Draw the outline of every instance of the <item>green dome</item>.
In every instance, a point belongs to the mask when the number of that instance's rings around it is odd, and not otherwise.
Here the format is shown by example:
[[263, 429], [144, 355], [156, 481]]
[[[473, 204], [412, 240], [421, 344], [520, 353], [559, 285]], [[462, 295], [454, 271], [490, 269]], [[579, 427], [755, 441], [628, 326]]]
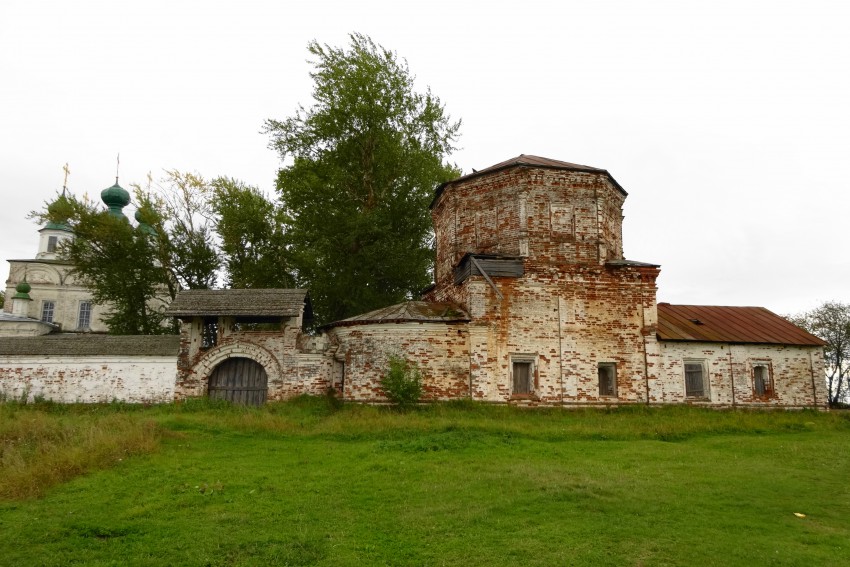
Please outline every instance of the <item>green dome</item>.
[[32, 287], [25, 280], [19, 283], [18, 283], [15, 289], [17, 293], [13, 297], [13, 299], [23, 299], [30, 300], [29, 293]]
[[144, 233], [150, 235], [156, 235], [156, 231], [151, 225], [146, 222], [150, 216], [148, 212], [141, 209], [137, 209], [135, 213], [134, 217], [138, 224], [138, 229]]
[[72, 232], [72, 230], [67, 224], [63, 223], [59, 223], [48, 221], [45, 226], [46, 229], [60, 230], [68, 232]]
[[118, 185], [117, 180], [114, 185], [102, 191], [101, 196], [102, 201], [108, 206], [110, 213], [119, 216], [124, 216], [122, 209], [130, 203], [130, 193]]

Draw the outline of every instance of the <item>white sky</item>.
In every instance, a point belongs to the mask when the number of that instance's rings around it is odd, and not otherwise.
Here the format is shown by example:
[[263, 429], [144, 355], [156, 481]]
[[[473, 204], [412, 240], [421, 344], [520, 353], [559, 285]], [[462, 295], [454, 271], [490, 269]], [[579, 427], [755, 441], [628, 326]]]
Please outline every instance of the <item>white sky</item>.
[[260, 131], [265, 118], [284, 118], [312, 100], [306, 46], [312, 38], [335, 46], [346, 45], [348, 32], [361, 32], [407, 59], [422, 89], [428, 84], [454, 117], [463, 119], [461, 149], [452, 158], [466, 173], [526, 153], [608, 169], [628, 193], [624, 237], [626, 258], [662, 264], [658, 301], [724, 305], [761, 305], [780, 313], [796, 313], [831, 299], [850, 302], [847, 217], [850, 201], [850, 3], [837, 1], [718, 1], [474, 2], [434, 0], [428, 2], [332, 1], [74, 1], [3, 0], [0, 9], [0, 258], [34, 257], [38, 226], [24, 217], [62, 189], [64, 163], [70, 164], [69, 190], [94, 196], [113, 183], [116, 153], [121, 153], [120, 183], [126, 188], [168, 168], [235, 177], [271, 192], [279, 160]]

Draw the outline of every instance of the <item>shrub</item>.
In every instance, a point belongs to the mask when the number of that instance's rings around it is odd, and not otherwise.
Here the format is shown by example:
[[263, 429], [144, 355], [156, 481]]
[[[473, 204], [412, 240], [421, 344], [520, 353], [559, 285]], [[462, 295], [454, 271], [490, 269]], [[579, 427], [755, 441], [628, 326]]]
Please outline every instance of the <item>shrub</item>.
[[422, 378], [420, 370], [416, 364], [396, 355], [391, 355], [388, 359], [388, 368], [381, 380], [381, 385], [385, 395], [392, 403], [400, 407], [406, 407], [417, 403], [422, 395]]

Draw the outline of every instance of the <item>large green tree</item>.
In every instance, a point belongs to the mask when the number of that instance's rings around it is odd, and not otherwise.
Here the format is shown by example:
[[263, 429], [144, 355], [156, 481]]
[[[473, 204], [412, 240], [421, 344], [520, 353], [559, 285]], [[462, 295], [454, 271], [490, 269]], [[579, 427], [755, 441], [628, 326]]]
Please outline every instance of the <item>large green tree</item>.
[[212, 206], [216, 220], [216, 230], [220, 239], [221, 254], [226, 272], [226, 283], [231, 288], [285, 288], [294, 286], [283, 228], [281, 209], [258, 189], [231, 178], [219, 177], [211, 182], [213, 193]]
[[312, 56], [313, 104], [308, 108], [301, 106], [292, 118], [266, 121], [265, 129], [286, 166], [279, 171], [277, 185], [284, 213], [285, 232], [298, 284], [309, 288], [319, 322], [330, 322], [412, 297], [430, 282], [433, 259], [431, 222], [428, 207], [436, 185], [459, 174], [446, 160], [458, 136], [460, 121], [452, 121], [438, 98], [428, 90], [418, 92], [406, 61], [360, 34], [352, 34], [347, 48], [335, 48], [312, 41], [307, 47]]

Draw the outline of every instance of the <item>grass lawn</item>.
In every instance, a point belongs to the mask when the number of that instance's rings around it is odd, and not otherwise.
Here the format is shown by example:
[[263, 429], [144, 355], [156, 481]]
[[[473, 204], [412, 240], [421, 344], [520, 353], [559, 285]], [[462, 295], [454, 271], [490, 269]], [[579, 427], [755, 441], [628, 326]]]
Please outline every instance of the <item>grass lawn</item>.
[[716, 411], [685, 407], [602, 410], [529, 410], [464, 403], [428, 406], [404, 413], [355, 405], [337, 406], [323, 399], [304, 398], [255, 410], [200, 402], [152, 407], [0, 404], [0, 565], [727, 565], [850, 565], [850, 413]]

